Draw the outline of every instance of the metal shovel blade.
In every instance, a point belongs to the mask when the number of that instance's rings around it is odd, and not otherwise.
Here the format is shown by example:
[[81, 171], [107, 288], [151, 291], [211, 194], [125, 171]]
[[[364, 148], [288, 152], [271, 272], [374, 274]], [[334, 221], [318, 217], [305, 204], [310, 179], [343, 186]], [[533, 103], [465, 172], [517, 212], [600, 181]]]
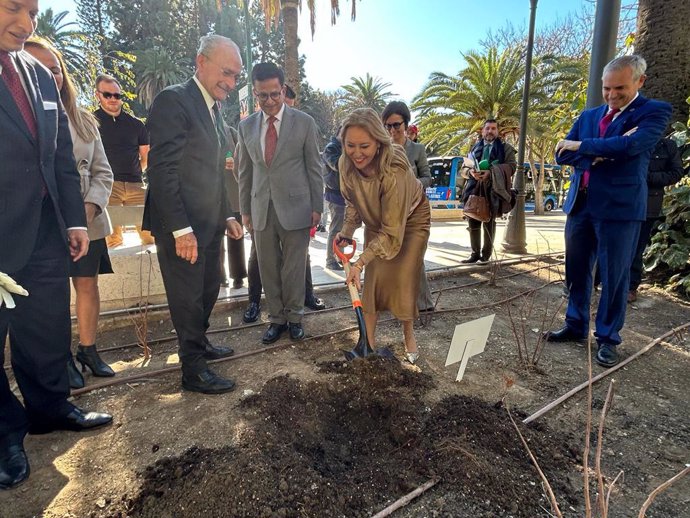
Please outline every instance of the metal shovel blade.
[[383, 347], [373, 350], [369, 344], [367, 337], [363, 314], [361, 307], [356, 307], [355, 311], [357, 318], [358, 326], [360, 335], [355, 348], [349, 351], [344, 350], [343, 352], [347, 361], [352, 361], [358, 358], [365, 358], [371, 355], [377, 355], [377, 356], [389, 359], [395, 358], [394, 354], [390, 349]]

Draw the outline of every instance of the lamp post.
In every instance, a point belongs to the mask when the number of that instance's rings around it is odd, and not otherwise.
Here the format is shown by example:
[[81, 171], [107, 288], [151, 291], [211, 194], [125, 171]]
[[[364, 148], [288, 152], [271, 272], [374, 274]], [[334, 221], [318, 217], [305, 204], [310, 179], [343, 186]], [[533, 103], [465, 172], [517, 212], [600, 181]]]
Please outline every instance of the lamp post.
[[[248, 84], [251, 84], [252, 69], [253, 67], [251, 45], [251, 29], [249, 7], [249, 0], [244, 0], [243, 4], [246, 39], [246, 48], [245, 55], [247, 74], [247, 78]], [[248, 114], [250, 115], [254, 113], [254, 99], [251, 90], [247, 98]]]
[[615, 57], [616, 49], [616, 43], [620, 14], [621, 0], [598, 0], [596, 6], [595, 22], [593, 36], [591, 57], [586, 100], [586, 109], [598, 106], [603, 103], [602, 90], [602, 74], [604, 66]]
[[539, 0], [530, 0], [530, 17], [528, 39], [526, 54], [526, 65], [520, 121], [520, 128], [518, 148], [517, 169], [513, 182], [513, 186], [518, 192], [515, 206], [509, 215], [502, 245], [503, 250], [508, 253], [521, 254], [527, 253], [526, 244], [525, 213], [525, 173], [524, 162], [527, 128], [527, 123], [532, 62], [537, 2]]

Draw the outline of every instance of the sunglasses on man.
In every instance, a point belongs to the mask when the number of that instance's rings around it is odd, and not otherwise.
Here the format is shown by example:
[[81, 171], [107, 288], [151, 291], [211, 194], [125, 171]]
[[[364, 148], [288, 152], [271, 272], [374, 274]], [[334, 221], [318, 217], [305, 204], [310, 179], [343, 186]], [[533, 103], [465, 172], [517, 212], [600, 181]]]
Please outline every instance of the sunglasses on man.
[[394, 123], [388, 124], [384, 124], [385, 128], [389, 131], [392, 129], [398, 130], [404, 123], [405, 122], [396, 122]]
[[121, 93], [116, 93], [99, 91], [97, 92], [102, 95], [105, 99], [109, 99], [113, 98], [117, 100], [119, 100], [123, 97]]

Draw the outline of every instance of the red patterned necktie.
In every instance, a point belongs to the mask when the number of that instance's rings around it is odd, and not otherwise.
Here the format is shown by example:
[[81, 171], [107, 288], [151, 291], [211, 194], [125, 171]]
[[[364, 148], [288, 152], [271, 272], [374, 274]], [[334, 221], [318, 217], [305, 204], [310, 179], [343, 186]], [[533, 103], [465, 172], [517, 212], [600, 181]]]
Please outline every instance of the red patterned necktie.
[[[609, 126], [613, 120], [616, 114], [620, 112], [620, 108], [616, 108], [611, 110], [603, 117], [599, 123], [599, 137], [603, 138]], [[590, 173], [589, 170], [586, 170], [583, 175], [583, 188], [586, 188], [588, 186]]]
[[37, 135], [37, 130], [35, 117], [30, 105], [29, 100], [20, 80], [19, 75], [9, 54], [4, 51], [0, 51], [0, 64], [2, 67], [2, 72], [1, 77], [5, 82], [30, 132], [35, 139]]
[[268, 166], [270, 166], [276, 150], [278, 136], [274, 123], [278, 118], [271, 116], [267, 119], [268, 126], [265, 139], [265, 161]]

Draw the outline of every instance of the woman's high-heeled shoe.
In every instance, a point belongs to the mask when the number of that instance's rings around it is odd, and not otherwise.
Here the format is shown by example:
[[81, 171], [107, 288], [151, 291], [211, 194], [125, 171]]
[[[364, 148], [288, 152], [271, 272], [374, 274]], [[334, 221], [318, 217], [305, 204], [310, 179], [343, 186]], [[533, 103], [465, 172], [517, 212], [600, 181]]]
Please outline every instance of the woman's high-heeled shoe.
[[71, 353], [70, 354], [67, 363], [67, 368], [69, 383], [70, 388], [75, 389], [79, 389], [84, 388], [85, 384], [84, 378], [77, 368], [74, 362], [74, 359]]
[[95, 345], [86, 347], [79, 345], [76, 356], [76, 360], [81, 364], [83, 373], [87, 365], [90, 368], [94, 376], [101, 377], [111, 377], [116, 375], [112, 368], [101, 359], [98, 353]]

